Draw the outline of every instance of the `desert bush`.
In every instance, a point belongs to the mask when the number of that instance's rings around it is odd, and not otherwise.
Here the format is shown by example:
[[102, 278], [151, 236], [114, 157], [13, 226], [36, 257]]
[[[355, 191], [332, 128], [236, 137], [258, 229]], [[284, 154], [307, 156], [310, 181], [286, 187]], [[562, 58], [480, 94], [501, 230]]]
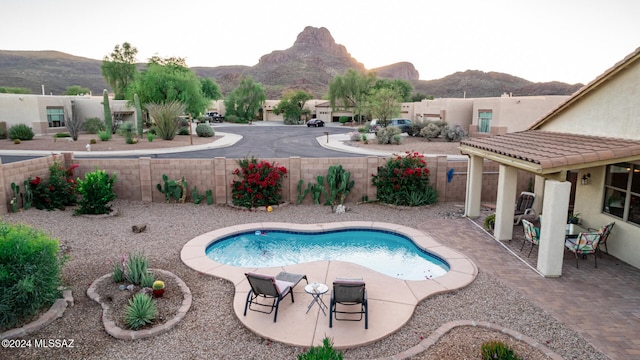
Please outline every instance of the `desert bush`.
[[214, 129], [208, 124], [203, 123], [198, 125], [197, 126], [195, 130], [198, 137], [212, 137], [216, 134], [215, 133]]
[[83, 130], [84, 130], [89, 133], [93, 134], [97, 134], [101, 131], [107, 130], [106, 129], [106, 127], [103, 121], [99, 118], [88, 118], [84, 121], [83, 126]]
[[147, 139], [150, 143], [151, 142], [154, 140], [155, 136], [155, 134], [149, 131], [148, 133], [147, 131]]
[[429, 171], [423, 155], [416, 152], [408, 152], [403, 156], [398, 156], [392, 159], [388, 160], [386, 164], [378, 168], [378, 173], [372, 177], [372, 184], [377, 187], [377, 197], [380, 202], [389, 204], [414, 206], [430, 204], [437, 201], [437, 191], [434, 196], [435, 189], [431, 190], [426, 189], [431, 186], [429, 180]]
[[12, 140], [18, 139], [23, 141], [26, 140], [32, 140], [35, 135], [32, 129], [24, 124], [18, 124], [10, 127], [8, 131], [9, 137]]
[[129, 144], [133, 143], [133, 138], [137, 133], [137, 128], [135, 123], [127, 121], [129, 122], [125, 122], [118, 128], [117, 133], [125, 138], [127, 144]]
[[125, 322], [129, 328], [135, 330], [153, 322], [157, 314], [157, 306], [154, 299], [153, 299], [148, 295], [141, 293], [137, 293], [130, 299], [125, 311]]
[[75, 164], [66, 169], [60, 163], [56, 162], [49, 167], [49, 176], [48, 180], [44, 180], [38, 177], [28, 179], [33, 196], [33, 204], [37, 209], [44, 210], [42, 209], [50, 210], [59, 209], [63, 210], [68, 206], [75, 205], [77, 200], [76, 187], [76, 181], [74, 178], [74, 169], [79, 166]]
[[339, 122], [344, 125], [346, 123], [351, 121], [351, 119], [347, 116], [340, 116], [339, 118]]
[[182, 136], [190, 134], [189, 127], [180, 127], [178, 130], [178, 135], [182, 135]]
[[420, 136], [425, 138], [430, 141], [432, 139], [436, 138], [441, 135], [442, 128], [437, 125], [437, 124], [431, 122], [426, 124], [426, 126], [422, 128], [420, 132]]
[[361, 135], [358, 131], [349, 133], [350, 139], [352, 141], [360, 141], [361, 139]]
[[399, 144], [401, 140], [401, 131], [398, 127], [392, 126], [388, 126], [379, 130], [376, 135], [379, 144]]
[[298, 360], [320, 360], [318, 359], [327, 360], [343, 360], [343, 354], [341, 351], [337, 351], [333, 349], [331, 340], [326, 337], [323, 340], [323, 346], [314, 346], [310, 347], [307, 351], [298, 355]]
[[239, 167], [234, 170], [233, 174], [240, 179], [232, 181], [232, 201], [234, 205], [249, 208], [253, 208], [261, 206], [276, 205], [281, 204], [282, 190], [282, 179], [287, 173], [287, 169], [283, 166], [279, 166], [263, 160], [258, 161], [255, 157], [238, 160]]
[[455, 125], [454, 127], [446, 126], [442, 129], [442, 134], [445, 139], [450, 142], [455, 141], [459, 141], [463, 138], [467, 136], [467, 132], [464, 131], [460, 125]]
[[145, 105], [148, 111], [155, 124], [155, 128], [158, 136], [165, 140], [173, 140], [179, 127], [179, 116], [184, 113], [185, 105], [177, 101], [173, 101], [162, 104], [152, 103]]
[[71, 137], [71, 134], [70, 134], [66, 132], [61, 132], [63, 133], [57, 133], [52, 136], [55, 138], [66, 138]]
[[94, 171], [86, 173], [84, 180], [80, 179], [77, 180], [77, 190], [81, 197], [78, 203], [81, 207], [74, 212], [77, 214], [107, 214], [112, 210], [108, 204], [116, 198], [113, 188], [116, 178], [116, 173], [111, 177], [103, 170], [98, 170], [97, 167]]
[[491, 342], [486, 342], [481, 345], [481, 354], [483, 360], [520, 360], [524, 358], [517, 356], [513, 350], [506, 344], [502, 342], [498, 341], [489, 341]]
[[22, 320], [35, 315], [40, 309], [49, 307], [61, 296], [58, 288], [61, 284], [61, 269], [65, 259], [60, 255], [58, 242], [42, 232], [24, 225], [18, 225], [8, 224], [0, 221], [0, 330], [12, 328]]
[[106, 130], [104, 130], [98, 132], [98, 136], [101, 141], [109, 141], [111, 138], [111, 132]]

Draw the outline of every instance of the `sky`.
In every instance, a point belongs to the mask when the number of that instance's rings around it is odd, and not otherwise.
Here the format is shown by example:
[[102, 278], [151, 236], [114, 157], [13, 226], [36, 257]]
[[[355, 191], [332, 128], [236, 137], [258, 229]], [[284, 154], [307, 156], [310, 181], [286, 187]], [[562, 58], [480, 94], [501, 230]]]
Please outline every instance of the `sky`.
[[100, 60], [111, 53], [116, 45], [128, 42], [138, 49], [137, 61], [145, 62], [152, 56], [185, 58], [188, 66], [214, 67], [228, 65], [256, 65], [262, 55], [289, 48], [306, 26], [327, 28], [337, 43], [345, 46], [351, 55], [369, 69], [404, 61], [413, 63], [422, 81], [438, 79], [459, 71], [473, 70], [502, 72], [536, 82], [559, 81], [571, 84], [587, 83], [640, 47], [640, 1], [634, 0], [402, 0], [326, 0], [317, 2], [286, 0], [269, 1], [257, 0], [204, 1], [134, 0], [87, 1], [61, 0], [24, 0], [20, 1], [3, 1], [0, 10], [0, 50], [55, 50], [78, 56]]

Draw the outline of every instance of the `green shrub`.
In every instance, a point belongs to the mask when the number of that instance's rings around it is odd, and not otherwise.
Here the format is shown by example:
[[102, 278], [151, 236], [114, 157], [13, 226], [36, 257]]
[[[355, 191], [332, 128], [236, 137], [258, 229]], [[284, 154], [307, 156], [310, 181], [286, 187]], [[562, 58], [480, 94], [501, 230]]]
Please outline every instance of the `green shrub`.
[[298, 360], [343, 360], [343, 353], [332, 348], [332, 343], [330, 339], [325, 337], [323, 340], [323, 346], [313, 346], [309, 348], [306, 352], [298, 355]]
[[386, 164], [378, 168], [378, 174], [373, 176], [372, 181], [373, 185], [377, 187], [377, 197], [380, 202], [389, 204], [400, 205], [425, 205], [433, 203], [437, 201], [437, 191], [434, 189], [426, 189], [432, 187], [429, 182], [429, 171], [423, 155], [416, 152], [407, 152], [405, 156], [401, 156], [388, 160]]
[[431, 139], [436, 138], [441, 134], [442, 130], [443, 129], [436, 124], [434, 123], [427, 123], [425, 127], [424, 127], [420, 130], [419, 135], [426, 138], [430, 141]]
[[26, 320], [37, 313], [40, 309], [49, 307], [61, 296], [58, 288], [61, 284], [61, 269], [64, 262], [64, 257], [60, 256], [58, 242], [42, 232], [24, 225], [12, 225], [0, 221], [0, 330], [12, 328], [21, 321]]
[[117, 131], [118, 134], [124, 137], [127, 144], [132, 144], [134, 135], [137, 134], [137, 130], [136, 125], [132, 122], [123, 122]]
[[117, 261], [115, 261], [112, 266], [113, 266], [112, 279], [113, 279], [115, 283], [120, 283], [124, 282], [125, 277], [124, 276], [124, 271], [123, 266], [125, 265], [121, 262]]
[[70, 134], [66, 132], [61, 132], [63, 133], [57, 133], [52, 136], [55, 138], [66, 138], [71, 137], [71, 134]]
[[401, 131], [398, 127], [392, 126], [388, 126], [381, 129], [376, 133], [377, 139], [379, 144], [399, 144], [401, 140]]
[[133, 284], [137, 285], [141, 285], [145, 276], [147, 276], [148, 270], [148, 260], [145, 256], [140, 253], [134, 253], [128, 255], [126, 260], [125, 273], [125, 278]]
[[485, 217], [483, 225], [486, 230], [488, 231], [492, 231], [494, 228], [495, 224], [495, 220], [496, 214], [494, 213], [495, 214], [491, 214], [486, 217]]
[[155, 139], [155, 134], [149, 131], [148, 133], [147, 131], [147, 139], [150, 143], [151, 142]]
[[116, 173], [111, 177], [103, 170], [96, 169], [92, 172], [85, 173], [85, 180], [77, 179], [77, 192], [82, 196], [78, 202], [80, 208], [76, 210], [76, 214], [107, 214], [112, 210], [108, 204], [116, 198], [113, 188], [116, 178]]
[[129, 299], [129, 303], [125, 310], [125, 322], [129, 328], [135, 330], [153, 322], [157, 314], [157, 306], [154, 300], [148, 295], [141, 293], [133, 295], [133, 298]]
[[151, 288], [155, 280], [155, 277], [153, 273], [148, 272], [142, 276], [141, 279], [140, 286], [142, 287]]
[[190, 135], [189, 127], [180, 127], [178, 130], [178, 135]]
[[177, 101], [173, 101], [159, 104], [153, 103], [147, 104], [146, 107], [152, 120], [154, 121], [156, 134], [164, 140], [173, 140], [178, 130], [180, 121], [179, 116], [184, 113], [185, 105]]
[[520, 360], [524, 358], [517, 356], [513, 350], [509, 346], [502, 342], [496, 341], [489, 342], [484, 342], [481, 347], [482, 360]]
[[59, 162], [54, 162], [49, 168], [49, 179], [45, 181], [39, 177], [31, 178], [28, 179], [33, 196], [33, 203], [36, 208], [42, 210], [44, 209], [49, 210], [59, 209], [63, 210], [68, 206], [75, 205], [77, 200], [76, 187], [76, 181], [74, 178], [74, 169], [78, 167], [76, 163], [66, 170]]
[[8, 133], [11, 140], [19, 139], [23, 141], [26, 140], [32, 140], [35, 135], [31, 128], [24, 124], [18, 124], [10, 127]]
[[155, 127], [150, 127], [148, 131], [147, 130], [148, 135], [149, 133], [154, 135], [158, 135], [157, 128]]
[[83, 124], [83, 130], [84, 130], [89, 133], [93, 134], [97, 134], [101, 131], [107, 130], [104, 122], [99, 118], [87, 118]]
[[258, 162], [255, 157], [238, 160], [240, 168], [236, 168], [232, 173], [241, 179], [232, 181], [232, 201], [234, 205], [249, 208], [253, 208], [261, 206], [276, 205], [281, 204], [282, 190], [282, 179], [287, 173], [287, 169], [283, 166], [273, 165], [267, 161], [262, 160]]
[[236, 115], [232, 114], [226, 116], [226, 120], [227, 122], [236, 123], [247, 123], [247, 121], [245, 120], [240, 121], [242, 120]]
[[339, 118], [339, 122], [344, 125], [346, 123], [350, 121], [350, 118], [347, 116], [340, 116]]
[[356, 142], [361, 140], [361, 135], [358, 131], [349, 133], [350, 139], [351, 141], [355, 141]]
[[104, 130], [103, 131], [99, 131], [98, 134], [99, 139], [104, 142], [105, 141], [109, 141], [111, 138], [111, 132]]
[[203, 124], [205, 123], [197, 125], [196, 129], [195, 129], [197, 136], [202, 137], [212, 137], [216, 134], [215, 133], [214, 129], [208, 124]]

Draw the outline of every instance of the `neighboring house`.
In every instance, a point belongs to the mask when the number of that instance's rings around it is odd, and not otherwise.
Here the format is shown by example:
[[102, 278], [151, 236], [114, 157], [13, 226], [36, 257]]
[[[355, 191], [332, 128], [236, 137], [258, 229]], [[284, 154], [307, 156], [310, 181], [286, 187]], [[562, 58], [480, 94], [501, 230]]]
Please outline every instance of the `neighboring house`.
[[496, 239], [504, 241], [512, 238], [517, 176], [518, 169], [536, 175], [535, 191], [537, 207], [542, 210], [541, 239], [537, 264], [537, 268], [544, 276], [560, 276], [562, 272], [565, 226], [570, 209], [575, 213], [580, 213], [584, 227], [596, 228], [613, 221], [615, 225], [607, 243], [608, 253], [640, 269], [640, 52], [639, 48], [549, 112], [524, 131], [482, 138], [470, 138], [461, 142], [460, 152], [469, 155], [465, 213], [469, 217], [479, 216], [483, 161], [489, 160], [499, 163], [499, 173], [495, 230]]

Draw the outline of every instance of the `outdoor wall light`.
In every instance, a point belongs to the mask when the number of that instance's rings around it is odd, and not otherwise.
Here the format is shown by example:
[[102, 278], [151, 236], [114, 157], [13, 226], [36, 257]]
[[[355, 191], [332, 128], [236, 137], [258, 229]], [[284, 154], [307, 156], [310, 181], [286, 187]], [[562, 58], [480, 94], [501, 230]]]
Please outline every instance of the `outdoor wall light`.
[[590, 181], [591, 174], [589, 173], [585, 174], [584, 174], [581, 179], [581, 184], [584, 185], [588, 185]]

